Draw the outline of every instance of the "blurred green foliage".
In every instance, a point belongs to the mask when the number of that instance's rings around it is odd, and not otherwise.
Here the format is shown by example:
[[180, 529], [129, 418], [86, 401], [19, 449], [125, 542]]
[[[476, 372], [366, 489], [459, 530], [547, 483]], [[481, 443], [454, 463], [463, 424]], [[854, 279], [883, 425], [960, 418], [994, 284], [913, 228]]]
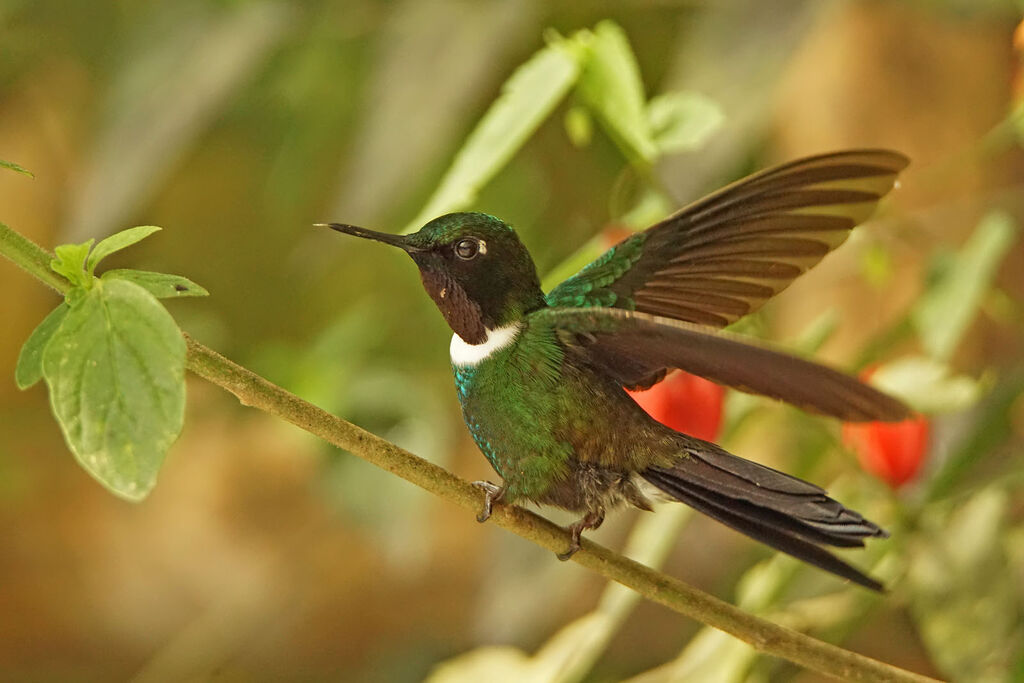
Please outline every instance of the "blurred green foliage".
[[[674, 549], [664, 560], [671, 569], [760, 614], [919, 670], [964, 681], [1020, 678], [1024, 572], [1021, 323], [1019, 157], [1006, 57], [1019, 9], [1017, 2], [784, 3], [296, 2], [63, 3], [43, 0], [2, 4], [0, 154], [35, 171], [35, 181], [3, 173], [4, 218], [45, 245], [83, 242], [140, 222], [165, 226], [162, 237], [109, 256], [110, 266], [185, 273], [213, 292], [201, 305], [166, 302], [183, 329], [305, 397], [472, 479], [488, 472], [464, 436], [447, 366], [447, 329], [422, 296], [410, 265], [309, 228], [314, 221], [341, 220], [387, 230], [412, 229], [428, 214], [466, 205], [504, 217], [519, 229], [550, 285], [599, 254], [603, 225], [642, 228], [700, 194], [781, 157], [843, 145], [893, 145], [914, 156], [906, 194], [843, 248], [861, 259], [850, 268], [839, 253], [817, 270], [838, 274], [789, 293], [742, 326], [742, 332], [792, 340], [791, 347], [859, 367], [880, 364], [874, 379], [932, 416], [934, 438], [922, 476], [897, 492], [859, 472], [831, 424], [739, 394], [729, 396], [727, 447], [829, 486], [842, 501], [882, 521], [894, 536], [851, 559], [887, 578], [892, 593], [878, 600], [706, 525], [659, 511], [631, 532], [637, 550]], [[800, 674], [721, 635], [670, 620], [613, 587], [600, 588], [543, 555], [454, 517], [392, 477], [304, 439], [282, 440], [253, 428], [199, 390], [182, 439], [164, 469], [165, 482], [138, 513], [110, 513], [90, 481], [79, 486], [39, 396], [5, 394], [0, 443], [0, 521], [15, 531], [0, 564], [6, 619], [0, 621], [0, 664], [24, 678], [122, 678], [171, 674], [383, 680], [458, 679], [475, 666], [536, 674], [541, 680], [793, 680]], [[54, 304], [24, 295], [12, 307], [17, 347]], [[261, 447], [294, 464], [320, 453], [289, 497], [289, 467], [267, 471]], [[296, 569], [274, 584], [265, 558]], [[965, 179], [954, 174], [975, 162], [984, 170]], [[1000, 92], [994, 111], [981, 86]], [[981, 111], [982, 131], [963, 111]], [[22, 273], [3, 280], [19, 293]]]

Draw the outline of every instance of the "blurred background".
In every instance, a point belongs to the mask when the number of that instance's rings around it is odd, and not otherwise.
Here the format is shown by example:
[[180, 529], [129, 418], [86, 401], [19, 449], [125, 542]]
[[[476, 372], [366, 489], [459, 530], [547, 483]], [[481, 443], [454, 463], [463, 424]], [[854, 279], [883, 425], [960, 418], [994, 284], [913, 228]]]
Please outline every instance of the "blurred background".
[[[5, 0], [0, 11], [0, 156], [32, 170], [35, 178], [0, 172], [0, 220], [48, 248], [150, 223], [165, 231], [104, 263], [183, 274], [209, 289], [211, 297], [167, 303], [183, 330], [303, 397], [471, 480], [494, 476], [463, 428], [447, 362], [449, 332], [403, 256], [310, 226], [329, 219], [397, 232], [415, 220], [511, 74], [548, 43], [596, 35], [629, 41], [659, 146], [642, 160], [591, 92], [568, 90], [468, 204], [514, 224], [544, 274], [570, 271], [610, 240], [751, 171], [802, 155], [857, 145], [898, 149], [914, 162], [876, 220], [740, 328], [855, 371], [876, 368], [874, 377], [925, 415], [894, 430], [845, 427], [770, 403], [677, 382], [655, 410], [685, 420], [690, 400], [711, 406], [706, 428], [733, 452], [809, 478], [893, 531], [893, 538], [847, 556], [885, 579], [892, 592], [878, 597], [782, 558], [705, 518], [676, 511], [617, 514], [593, 537], [613, 547], [636, 546], [646, 560], [731, 602], [874, 657], [933, 676], [969, 681], [1024, 680], [1024, 257], [1017, 225], [1024, 216], [1024, 172], [1019, 4], [1008, 0], [571, 2], [434, 0], [91, 2]], [[19, 347], [59, 299], [5, 260], [0, 265], [5, 330], [0, 342], [0, 484], [0, 680], [283, 680], [814, 681], [820, 678], [754, 652], [662, 608], [637, 602], [595, 576], [264, 414], [243, 407], [218, 388], [190, 377], [186, 424], [149, 499], [136, 505], [115, 498], [76, 465], [55, 425], [42, 387], [19, 393], [12, 375]]]

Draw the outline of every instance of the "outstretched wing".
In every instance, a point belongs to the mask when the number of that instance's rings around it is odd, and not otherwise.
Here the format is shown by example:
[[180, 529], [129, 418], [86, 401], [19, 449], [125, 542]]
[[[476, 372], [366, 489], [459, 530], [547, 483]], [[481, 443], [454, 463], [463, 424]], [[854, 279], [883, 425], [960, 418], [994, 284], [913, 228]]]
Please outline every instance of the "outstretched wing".
[[634, 371], [631, 364], [639, 359], [643, 367], [678, 368], [739, 390], [781, 400], [807, 411], [837, 417], [846, 421], [896, 421], [910, 417], [910, 411], [903, 403], [839, 371], [775, 350], [734, 335], [693, 324], [640, 312], [609, 308], [549, 308], [531, 313], [531, 320], [552, 329], [568, 352], [578, 354], [586, 361], [620, 381]]
[[836, 152], [801, 159], [749, 176], [706, 197], [644, 231], [627, 238], [550, 292], [547, 297], [548, 305], [575, 307], [600, 306], [631, 309], [714, 327], [724, 327], [755, 310], [845, 240], [851, 229], [871, 216], [879, 200], [893, 188], [897, 174], [909, 164], [907, 158], [893, 151], [864, 149]]

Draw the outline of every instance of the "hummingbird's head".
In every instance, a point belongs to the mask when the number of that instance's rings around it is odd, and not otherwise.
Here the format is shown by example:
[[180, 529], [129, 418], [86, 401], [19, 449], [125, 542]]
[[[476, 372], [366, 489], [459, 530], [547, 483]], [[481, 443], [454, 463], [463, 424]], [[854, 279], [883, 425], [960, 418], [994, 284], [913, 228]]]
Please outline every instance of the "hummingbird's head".
[[444, 316], [453, 331], [469, 344], [481, 344], [487, 339], [487, 331], [512, 323], [528, 312], [544, 305], [544, 298], [533, 260], [511, 227], [495, 217], [481, 213], [451, 213], [432, 220], [415, 233], [406, 236], [381, 233], [345, 224], [328, 224], [337, 231], [390, 244], [406, 251], [418, 265], [424, 287]]

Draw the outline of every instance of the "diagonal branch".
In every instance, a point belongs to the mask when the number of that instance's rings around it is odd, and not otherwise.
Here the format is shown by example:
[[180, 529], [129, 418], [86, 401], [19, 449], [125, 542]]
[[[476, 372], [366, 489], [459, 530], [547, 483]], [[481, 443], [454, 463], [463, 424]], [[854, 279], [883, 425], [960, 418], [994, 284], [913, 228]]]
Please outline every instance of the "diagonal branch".
[[[572, 560], [636, 591], [645, 597], [684, 615], [737, 637], [760, 651], [786, 659], [823, 674], [849, 681], [925, 682], [933, 679], [899, 669], [756, 617], [674, 578], [644, 566], [586, 539], [582, 539], [582, 549], [572, 556]], [[479, 511], [484, 503], [481, 490], [444, 469], [303, 400], [186, 336], [188, 347], [187, 367], [196, 374], [234, 394], [242, 403], [279, 417], [424, 489], [474, 512]], [[565, 530], [540, 516], [516, 506], [496, 505], [491, 520], [498, 525], [549, 550], [561, 552], [568, 546], [569, 536]]]
[[[584, 538], [581, 550], [572, 556], [572, 560], [677, 612], [732, 635], [764, 653], [780, 657], [820, 673], [842, 680], [903, 683], [934, 683], [934, 679], [906, 671], [816, 639], [752, 615], [672, 577], [635, 562]], [[234, 394], [240, 402], [281, 418], [428, 491], [474, 512], [483, 506], [482, 491], [444, 469], [315, 406], [224, 357], [185, 334], [188, 346], [187, 367], [194, 373]], [[496, 524], [551, 551], [562, 552], [570, 542], [566, 530], [531, 512], [515, 506], [497, 505], [491, 519]], [[69, 290], [69, 283], [48, 269], [52, 255], [0, 222], [0, 254], [61, 293]]]

